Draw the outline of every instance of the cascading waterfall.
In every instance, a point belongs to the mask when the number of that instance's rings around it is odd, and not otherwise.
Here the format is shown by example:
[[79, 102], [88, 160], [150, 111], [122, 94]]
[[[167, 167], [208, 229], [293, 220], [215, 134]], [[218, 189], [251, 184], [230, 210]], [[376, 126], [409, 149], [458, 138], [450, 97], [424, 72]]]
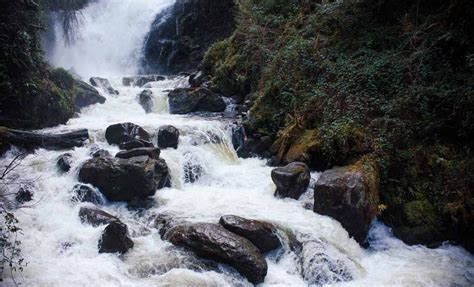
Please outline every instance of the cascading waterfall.
[[[268, 272], [263, 285], [281, 285], [302, 286], [309, 285], [366, 286], [402, 285], [407, 286], [472, 286], [474, 281], [473, 258], [463, 249], [448, 245], [435, 249], [418, 246], [408, 246], [392, 236], [389, 229], [381, 224], [375, 223], [370, 234], [371, 249], [366, 250], [361, 248], [334, 219], [319, 215], [303, 207], [312, 199], [311, 187], [299, 200], [274, 198], [274, 187], [270, 177], [271, 168], [261, 159], [238, 159], [232, 146], [231, 133], [232, 123], [221, 119], [170, 115], [168, 111], [166, 91], [182, 84], [181, 78], [151, 83], [155, 105], [154, 112], [147, 114], [138, 103], [137, 96], [143, 89], [122, 86], [118, 77], [122, 74], [134, 74], [141, 43], [154, 16], [173, 1], [133, 0], [102, 0], [92, 4], [82, 11], [84, 19], [80, 29], [80, 39], [69, 47], [56, 42], [51, 60], [54, 65], [72, 68], [82, 76], [109, 76], [120, 95], [114, 96], [102, 93], [107, 99], [106, 104], [92, 106], [83, 110], [79, 117], [72, 119], [66, 125], [44, 130], [50, 132], [56, 132], [87, 128], [91, 135], [89, 145], [71, 150], [73, 161], [72, 171], [64, 174], [58, 172], [55, 159], [65, 151], [38, 150], [25, 158], [16, 175], [21, 182], [31, 181], [35, 191], [32, 207], [20, 210], [17, 214], [23, 230], [21, 238], [23, 253], [29, 264], [15, 280], [27, 286], [250, 286], [244, 278], [228, 267], [221, 265], [216, 269], [207, 267], [192, 255], [174, 247], [162, 239], [153, 225], [155, 216], [163, 214], [191, 222], [217, 222], [222, 215], [230, 214], [272, 222], [295, 235], [302, 244], [301, 250], [293, 251], [286, 239], [282, 249], [267, 254]], [[71, 201], [71, 190], [78, 182], [78, 168], [89, 157], [92, 148], [104, 148], [114, 155], [119, 149], [105, 142], [104, 131], [108, 126], [120, 122], [134, 122], [156, 136], [156, 129], [163, 125], [173, 125], [180, 130], [181, 135], [178, 149], [163, 149], [161, 156], [168, 163], [172, 178], [172, 187], [159, 190], [153, 198], [155, 206], [143, 212], [130, 211], [124, 203], [108, 203], [101, 208], [118, 217], [128, 226], [135, 245], [126, 255], [99, 254], [97, 244], [104, 227], [94, 227], [81, 223], [77, 213], [82, 205]], [[194, 183], [186, 182], [183, 167], [190, 163], [201, 168], [202, 176]], [[6, 274], [6, 286], [14, 285], [13, 278]], [[3, 160], [7, 161], [14, 156], [15, 151], [10, 151]], [[318, 173], [312, 173], [312, 183], [318, 178]]]

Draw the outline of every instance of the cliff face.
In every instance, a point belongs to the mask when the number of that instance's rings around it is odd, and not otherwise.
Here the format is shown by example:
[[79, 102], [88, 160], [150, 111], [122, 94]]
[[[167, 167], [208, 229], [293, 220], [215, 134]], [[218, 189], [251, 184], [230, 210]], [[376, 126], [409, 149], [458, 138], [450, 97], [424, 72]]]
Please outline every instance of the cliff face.
[[145, 54], [144, 61], [144, 70], [147, 72], [156, 72], [170, 74], [196, 69], [209, 46], [215, 42], [231, 35], [235, 26], [234, 17], [234, 4], [233, 0], [178, 0], [171, 8], [157, 16], [151, 28], [151, 30], [145, 42], [144, 50]]

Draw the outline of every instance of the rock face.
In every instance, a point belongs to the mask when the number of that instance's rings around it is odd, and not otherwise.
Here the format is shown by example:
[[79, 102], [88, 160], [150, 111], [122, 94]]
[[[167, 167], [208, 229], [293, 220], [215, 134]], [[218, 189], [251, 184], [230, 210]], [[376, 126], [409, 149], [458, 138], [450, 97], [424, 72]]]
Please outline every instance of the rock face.
[[145, 46], [145, 63], [149, 71], [171, 74], [176, 74], [179, 72], [192, 70], [198, 67], [206, 51], [212, 43], [230, 36], [234, 29], [235, 24], [233, 10], [235, 5], [233, 0], [178, 0], [172, 7], [156, 17], [146, 41]]
[[96, 208], [86, 207], [82, 207], [79, 212], [79, 217], [83, 223], [87, 223], [91, 225], [96, 227], [101, 225], [105, 225], [110, 223], [119, 221], [120, 220], [116, 217], [102, 210]]
[[199, 256], [219, 262], [228, 264], [233, 267], [253, 284], [258, 284], [263, 282], [267, 272], [267, 264], [264, 258], [257, 248], [248, 240], [229, 231], [217, 224], [201, 223], [177, 226], [168, 231], [165, 238], [175, 245], [187, 248], [195, 253]]
[[146, 113], [151, 113], [153, 110], [154, 103], [153, 100], [153, 94], [151, 90], [147, 89], [146, 89], [139, 94], [139, 102], [141, 106], [142, 106]]
[[179, 131], [176, 127], [169, 125], [165, 126], [163, 126], [159, 128], [158, 133], [158, 144], [159, 148], [165, 149], [166, 148], [172, 148], [177, 149], [179, 140]]
[[314, 190], [314, 211], [320, 214], [332, 217], [340, 222], [341, 224], [355, 240], [362, 244], [365, 240], [371, 223], [376, 216], [378, 203], [378, 195], [376, 189], [370, 187], [362, 172], [353, 167], [338, 167], [324, 172], [317, 181]]
[[134, 157], [143, 156], [147, 156], [153, 159], [159, 159], [160, 154], [161, 150], [157, 148], [153, 148], [145, 147], [143, 148], [137, 148], [124, 151], [122, 151], [116, 154], [115, 157], [123, 159], [129, 159]]
[[137, 198], [143, 199], [154, 195], [157, 189], [169, 186], [170, 182], [169, 172], [166, 163], [163, 159], [153, 159], [146, 156], [141, 156], [128, 159], [110, 158], [94, 158], [87, 161], [82, 165], [79, 174], [80, 181], [94, 185], [110, 200], [115, 201], [125, 201], [129, 202]]
[[85, 107], [99, 103], [101, 104], [105, 103], [106, 99], [102, 96], [99, 93], [96, 89], [83, 81], [75, 80], [73, 94], [74, 92], [74, 105], [76, 112], [80, 112], [81, 109]]
[[113, 88], [108, 79], [97, 77], [93, 77], [91, 78], [90, 79], [90, 83], [95, 87], [101, 88], [109, 93], [109, 94], [114, 95], [119, 95], [119, 92]]
[[149, 142], [150, 140], [150, 136], [147, 131], [146, 131], [141, 127], [132, 123], [124, 123], [116, 124], [109, 126], [106, 130], [105, 136], [109, 144], [113, 144], [118, 145], [127, 142], [137, 140], [143, 140]]
[[92, 188], [86, 185], [80, 184], [76, 184], [78, 185], [75, 185], [72, 192], [73, 192], [72, 201], [77, 202], [87, 202], [92, 203], [97, 205], [101, 205], [105, 203], [105, 199], [103, 197], [99, 192]]
[[223, 112], [227, 106], [221, 96], [205, 88], [198, 88], [196, 89], [176, 89], [170, 92], [168, 96], [169, 98], [170, 112], [173, 114], [185, 114], [193, 112]]
[[276, 196], [287, 197], [297, 199], [305, 192], [309, 185], [310, 181], [310, 172], [308, 167], [305, 163], [295, 162], [287, 165], [283, 167], [279, 167], [271, 171], [271, 176], [273, 181], [277, 187], [275, 194]]
[[117, 253], [121, 254], [125, 253], [134, 246], [133, 242], [130, 238], [128, 234], [128, 229], [126, 225], [118, 221], [114, 221], [109, 224], [105, 229], [99, 242], [99, 253]]
[[263, 253], [268, 252], [281, 246], [280, 240], [276, 234], [277, 230], [273, 224], [266, 222], [255, 220], [246, 219], [238, 216], [230, 215], [225, 216], [221, 217], [219, 223], [226, 229], [249, 240]]
[[65, 153], [59, 157], [57, 161], [57, 165], [60, 171], [64, 172], [68, 172], [71, 168], [72, 162], [72, 154], [68, 153]]

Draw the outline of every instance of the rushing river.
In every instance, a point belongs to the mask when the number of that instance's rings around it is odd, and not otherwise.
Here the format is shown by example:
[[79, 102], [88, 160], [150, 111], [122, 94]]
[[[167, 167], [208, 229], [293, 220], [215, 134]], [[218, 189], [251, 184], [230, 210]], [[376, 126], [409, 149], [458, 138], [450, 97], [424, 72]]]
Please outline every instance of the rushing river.
[[[143, 88], [121, 86], [121, 75], [135, 73], [144, 37], [155, 15], [174, 1], [166, 0], [101, 0], [84, 9], [77, 42], [70, 46], [63, 45], [59, 37], [51, 53], [50, 61], [55, 65], [73, 69], [85, 79], [90, 76], [106, 76], [120, 93], [117, 97], [102, 93], [107, 98], [107, 102], [84, 109], [81, 114], [64, 125], [44, 130], [44, 132], [61, 132], [84, 128], [89, 129], [90, 141], [86, 146], [71, 150], [74, 161], [71, 171], [65, 174], [58, 172], [55, 161], [64, 151], [38, 150], [24, 159], [16, 174], [18, 182], [33, 182], [34, 198], [30, 208], [20, 209], [17, 213], [23, 233], [19, 238], [22, 242], [22, 251], [28, 264], [23, 273], [15, 273], [15, 280], [23, 286], [245, 286], [250, 284], [235, 271], [223, 265], [213, 269], [199, 268], [198, 259], [162, 240], [153, 224], [154, 215], [164, 214], [191, 222], [217, 222], [222, 215], [230, 214], [272, 222], [291, 231], [300, 241], [309, 242], [303, 254], [295, 254], [288, 246], [267, 255], [268, 273], [262, 285], [304, 286], [311, 283], [340, 286], [472, 286], [474, 282], [474, 258], [461, 248], [447, 245], [432, 250], [421, 246], [408, 246], [392, 236], [389, 229], [380, 223], [374, 223], [369, 236], [371, 245], [370, 249], [363, 249], [352, 239], [337, 221], [304, 208], [312, 199], [311, 187], [299, 200], [274, 198], [275, 187], [270, 178], [271, 169], [263, 159], [239, 159], [232, 145], [232, 122], [215, 117], [182, 116], [170, 115], [168, 111], [167, 90], [186, 84], [186, 78], [176, 78], [152, 83], [155, 110], [148, 115], [138, 103], [137, 96]], [[79, 208], [84, 205], [71, 202], [71, 190], [78, 182], [78, 171], [81, 164], [90, 157], [91, 147], [100, 147], [114, 154], [119, 151], [117, 147], [108, 145], [104, 137], [105, 130], [109, 125], [122, 122], [132, 122], [143, 127], [156, 137], [156, 130], [163, 125], [173, 125], [180, 130], [181, 135], [178, 149], [164, 149], [161, 154], [169, 166], [172, 179], [172, 187], [158, 190], [154, 198], [155, 206], [144, 212], [129, 210], [123, 203], [108, 203], [101, 208], [118, 217], [128, 226], [135, 245], [126, 255], [99, 254], [97, 243], [104, 228], [82, 224], [78, 216]], [[203, 175], [196, 183], [185, 183], [183, 166], [189, 162], [201, 166]], [[11, 274], [5, 271], [6, 286], [14, 285]], [[15, 151], [10, 151], [2, 161], [6, 162], [14, 156]], [[312, 183], [318, 178], [318, 173], [312, 173]]]

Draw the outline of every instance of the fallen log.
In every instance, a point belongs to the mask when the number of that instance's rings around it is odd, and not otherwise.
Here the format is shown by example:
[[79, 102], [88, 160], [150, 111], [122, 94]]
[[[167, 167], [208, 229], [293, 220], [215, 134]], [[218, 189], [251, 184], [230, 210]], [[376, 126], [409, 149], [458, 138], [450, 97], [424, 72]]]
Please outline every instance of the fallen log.
[[17, 130], [1, 127], [0, 128], [0, 142], [5, 145], [14, 145], [22, 148], [29, 149], [42, 148], [54, 150], [63, 149], [68, 149], [83, 146], [85, 142], [89, 139], [88, 129], [83, 129], [66, 133], [58, 134], [44, 134], [32, 132]]

